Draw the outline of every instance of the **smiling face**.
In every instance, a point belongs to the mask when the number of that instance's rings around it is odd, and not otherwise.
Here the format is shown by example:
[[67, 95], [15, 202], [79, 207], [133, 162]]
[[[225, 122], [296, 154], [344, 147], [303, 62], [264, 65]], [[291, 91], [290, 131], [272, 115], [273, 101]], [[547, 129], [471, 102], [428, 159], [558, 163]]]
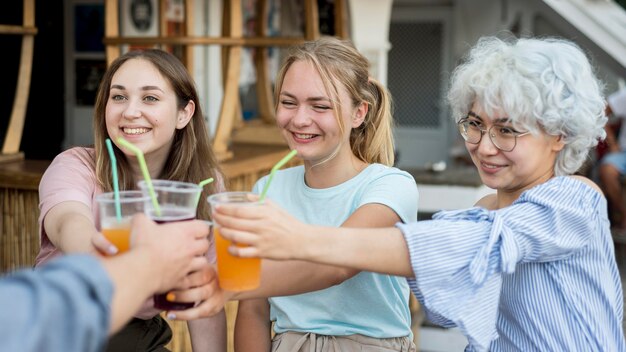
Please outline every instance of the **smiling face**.
[[350, 130], [357, 127], [362, 123], [368, 106], [363, 103], [354, 109], [351, 99], [343, 85], [338, 84], [337, 108], [341, 110], [343, 129], [339, 124], [329, 96], [324, 87], [322, 79], [316, 69], [310, 63], [303, 61], [296, 61], [289, 68], [285, 75], [280, 92], [276, 116], [277, 123], [290, 148], [298, 151], [299, 157], [303, 159], [306, 165], [315, 165], [321, 162], [328, 163], [338, 163], [354, 158], [349, 142]]
[[[546, 181], [554, 176], [554, 164], [557, 156], [563, 145], [559, 137], [551, 136], [544, 133], [537, 135], [527, 134], [517, 137], [516, 147], [510, 152], [499, 151], [485, 132], [478, 144], [465, 143], [467, 148], [484, 184], [489, 187], [497, 190], [499, 196], [509, 195], [512, 202], [524, 191]], [[494, 123], [505, 127], [507, 132], [526, 132], [516, 130], [508, 120], [507, 115], [499, 111], [494, 112], [493, 116], [490, 116], [475, 102], [470, 110], [475, 115], [472, 119], [472, 124], [483, 130], [488, 130]]]
[[195, 106], [192, 100], [183, 109], [179, 109], [177, 97], [170, 84], [151, 62], [141, 59], [130, 59], [123, 64], [112, 77], [108, 99], [106, 103], [105, 115], [107, 131], [112, 140], [116, 141], [118, 137], [122, 137], [136, 146], [148, 157], [165, 160], [172, 145], [175, 130], [185, 127], [193, 115]]

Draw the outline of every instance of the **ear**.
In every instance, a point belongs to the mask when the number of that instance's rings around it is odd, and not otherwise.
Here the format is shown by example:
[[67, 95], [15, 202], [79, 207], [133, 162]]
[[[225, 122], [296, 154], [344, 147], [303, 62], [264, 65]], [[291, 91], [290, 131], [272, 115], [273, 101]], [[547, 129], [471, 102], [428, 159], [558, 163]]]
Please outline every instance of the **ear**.
[[560, 136], [553, 136], [552, 145], [552, 150], [556, 152], [560, 152], [564, 147], [565, 146], [565, 142], [563, 140], [563, 136], [559, 135]]
[[182, 109], [178, 111], [176, 126], [177, 129], [181, 129], [185, 127], [189, 122], [193, 116], [195, 111], [195, 105], [194, 101], [190, 100], [189, 100], [187, 105]]
[[366, 102], [363, 101], [358, 105], [352, 118], [351, 125], [352, 128], [357, 128], [363, 123], [366, 116], [368, 112], [369, 106]]

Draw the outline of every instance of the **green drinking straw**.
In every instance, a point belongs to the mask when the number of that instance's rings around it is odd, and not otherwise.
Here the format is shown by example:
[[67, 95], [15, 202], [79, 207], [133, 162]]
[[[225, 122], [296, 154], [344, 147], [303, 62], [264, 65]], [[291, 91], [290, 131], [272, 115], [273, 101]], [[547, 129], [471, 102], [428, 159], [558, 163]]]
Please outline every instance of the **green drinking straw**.
[[156, 196], [151, 180], [145, 160], [144, 156], [142, 151], [132, 144], [124, 139], [123, 137], [119, 137], [117, 140], [119, 144], [123, 146], [133, 152], [136, 156], [150, 195], [154, 208], [156, 216], [161, 216], [161, 212]]
[[215, 180], [212, 177], [202, 181], [198, 184], [201, 188], [208, 184], [212, 183]]
[[113, 149], [111, 140], [108, 137], [105, 141], [108, 152], [110, 157], [111, 163], [113, 183], [115, 206], [116, 216], [119, 223], [122, 219], [121, 216], [121, 210], [119, 192], [118, 176], [117, 172], [116, 159]]
[[[212, 177], [207, 179], [206, 179], [202, 181], [197, 185], [201, 188], [202, 188], [206, 185], [211, 183], [215, 180]], [[196, 202], [197, 203], [199, 202], [201, 195], [202, 190], [198, 195]]]
[[276, 171], [286, 164], [289, 160], [297, 154], [297, 150], [293, 150], [275, 164], [271, 171], [267, 181], [263, 189], [259, 199], [259, 202], [263, 202], [264, 199], [269, 188], [269, 186], [271, 182]]

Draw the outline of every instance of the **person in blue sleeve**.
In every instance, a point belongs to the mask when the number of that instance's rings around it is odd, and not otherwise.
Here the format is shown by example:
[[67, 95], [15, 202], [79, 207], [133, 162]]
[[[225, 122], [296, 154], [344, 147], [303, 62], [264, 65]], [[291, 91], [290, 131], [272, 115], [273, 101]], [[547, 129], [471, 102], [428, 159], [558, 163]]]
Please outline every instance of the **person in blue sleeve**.
[[2, 313], [0, 317], [0, 351], [40, 352], [53, 351], [78, 352], [101, 351], [105, 346], [107, 336], [119, 330], [133, 315], [146, 299], [155, 293], [164, 292], [178, 286], [189, 272], [196, 271], [209, 263], [203, 255], [209, 248], [207, 237], [209, 229], [203, 222], [197, 221], [163, 225], [157, 225], [143, 215], [137, 215], [133, 222], [133, 245], [130, 251], [113, 257], [99, 258], [95, 256], [76, 254], [63, 256], [36, 270], [21, 270], [0, 279], [0, 302]]
[[587, 158], [588, 151], [606, 136], [603, 127], [606, 122], [601, 86], [585, 53], [572, 42], [554, 38], [503, 39], [486, 37], [480, 39], [453, 74], [448, 98], [460, 133], [484, 184], [497, 191], [469, 209], [439, 212], [430, 220], [406, 224], [398, 223], [395, 228], [375, 229], [324, 228], [299, 222], [271, 202], [259, 207], [220, 206], [213, 215], [225, 238], [250, 247], [230, 247], [232, 253], [245, 257], [258, 256], [274, 259], [299, 259], [408, 277], [412, 291], [423, 305], [431, 320], [445, 327], [458, 327], [469, 340], [466, 351], [626, 351], [622, 327], [623, 309], [622, 289], [607, 214], [607, 202], [599, 187], [588, 179], [574, 174]]

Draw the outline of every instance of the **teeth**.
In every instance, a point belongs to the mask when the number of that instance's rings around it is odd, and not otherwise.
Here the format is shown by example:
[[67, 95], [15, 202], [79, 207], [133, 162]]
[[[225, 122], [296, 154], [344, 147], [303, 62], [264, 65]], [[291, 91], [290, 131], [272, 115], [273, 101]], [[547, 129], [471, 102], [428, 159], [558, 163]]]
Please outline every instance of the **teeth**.
[[300, 139], [309, 139], [314, 137], [316, 135], [312, 134], [301, 134], [295, 133], [295, 136]]
[[486, 166], [484, 167], [494, 169], [499, 167], [496, 165], [487, 164], [483, 163], [483, 166]]
[[135, 135], [146, 133], [150, 130], [147, 128], [123, 128], [124, 133], [128, 134]]

